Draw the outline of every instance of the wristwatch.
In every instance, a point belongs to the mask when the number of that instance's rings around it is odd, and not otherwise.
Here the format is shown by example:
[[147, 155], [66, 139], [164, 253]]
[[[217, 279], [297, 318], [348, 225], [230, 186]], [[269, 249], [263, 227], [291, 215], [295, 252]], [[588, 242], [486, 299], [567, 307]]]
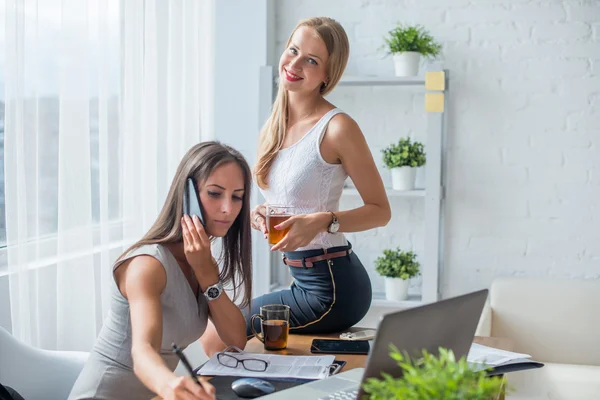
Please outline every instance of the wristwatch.
[[332, 221], [328, 227], [327, 231], [332, 234], [337, 233], [339, 229], [340, 225], [337, 217], [333, 212], [329, 211], [330, 214], [331, 212], [332, 217]]
[[217, 299], [223, 292], [223, 285], [221, 281], [219, 281], [219, 282], [215, 284], [210, 286], [205, 290], [204, 295], [208, 301], [212, 301]]

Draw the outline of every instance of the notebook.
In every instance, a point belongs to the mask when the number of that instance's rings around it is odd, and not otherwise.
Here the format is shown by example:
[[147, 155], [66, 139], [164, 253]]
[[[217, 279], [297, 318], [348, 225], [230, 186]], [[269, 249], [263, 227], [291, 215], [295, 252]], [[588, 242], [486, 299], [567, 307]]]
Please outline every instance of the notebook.
[[[249, 353], [242, 351], [218, 352], [207, 362], [197, 370], [197, 375], [212, 376], [230, 376], [264, 378], [290, 378], [310, 380], [323, 379], [331, 375], [331, 370], [334, 365], [335, 356], [331, 355], [311, 356], [299, 356]], [[225, 357], [233, 362], [223, 361]]]
[[545, 364], [532, 360], [529, 354], [518, 353], [497, 349], [479, 344], [473, 343], [468, 353], [467, 360], [473, 369], [478, 370], [490, 368], [487, 373], [488, 376], [500, 375], [505, 373], [542, 367]]

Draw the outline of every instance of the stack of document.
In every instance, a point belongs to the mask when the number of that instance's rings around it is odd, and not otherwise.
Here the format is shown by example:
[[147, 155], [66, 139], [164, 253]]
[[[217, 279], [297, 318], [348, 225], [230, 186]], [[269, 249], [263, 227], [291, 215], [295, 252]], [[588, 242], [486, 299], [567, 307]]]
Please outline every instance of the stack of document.
[[261, 372], [254, 371], [250, 371], [244, 368], [241, 362], [234, 368], [222, 365], [217, 359], [217, 353], [196, 372], [200, 375], [213, 376], [232, 376], [249, 377], [272, 378], [291, 378], [312, 380], [323, 379], [329, 376], [330, 366], [336, 358], [332, 355], [316, 356], [301, 356], [281, 355], [259, 354], [250, 353], [226, 352], [240, 360], [249, 358], [267, 361], [268, 365], [266, 370]]
[[475, 370], [487, 369], [491, 369], [487, 375], [496, 375], [514, 371], [543, 367], [543, 364], [532, 360], [530, 354], [517, 353], [498, 349], [474, 343], [473, 343], [467, 356], [467, 360]]

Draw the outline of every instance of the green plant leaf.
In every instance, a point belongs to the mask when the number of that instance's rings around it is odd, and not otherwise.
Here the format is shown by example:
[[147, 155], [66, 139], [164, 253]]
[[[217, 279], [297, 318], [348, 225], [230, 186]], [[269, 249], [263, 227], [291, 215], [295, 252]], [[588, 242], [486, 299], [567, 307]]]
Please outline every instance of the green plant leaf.
[[419, 167], [425, 165], [426, 161], [426, 155], [424, 151], [424, 145], [419, 142], [412, 142], [410, 138], [401, 138], [397, 144], [392, 144], [382, 150], [383, 156], [383, 160], [387, 168], [396, 168], [405, 166], [414, 167]]
[[441, 46], [429, 33], [423, 26], [419, 25], [410, 26], [398, 23], [396, 27], [388, 32], [388, 36], [384, 38], [388, 53], [393, 54], [405, 52], [419, 52], [423, 57], [433, 58], [437, 57], [441, 51]]
[[416, 259], [416, 254], [411, 251], [405, 252], [398, 248], [396, 250], [386, 249], [383, 252], [383, 256], [378, 257], [375, 261], [376, 271], [381, 275], [385, 277], [407, 279], [417, 276], [419, 274], [420, 264]]
[[486, 371], [475, 371], [471, 369], [464, 356], [457, 361], [452, 351], [439, 347], [439, 355], [434, 355], [423, 350], [422, 357], [414, 359], [405, 354], [401, 354], [393, 344], [390, 348], [390, 357], [395, 360], [402, 371], [402, 377], [395, 378], [388, 374], [382, 372], [382, 379], [370, 378], [362, 385], [367, 394], [366, 399], [379, 400], [405, 399], [410, 400], [487, 400], [494, 399], [502, 389], [503, 385], [502, 379], [498, 377], [486, 377]]

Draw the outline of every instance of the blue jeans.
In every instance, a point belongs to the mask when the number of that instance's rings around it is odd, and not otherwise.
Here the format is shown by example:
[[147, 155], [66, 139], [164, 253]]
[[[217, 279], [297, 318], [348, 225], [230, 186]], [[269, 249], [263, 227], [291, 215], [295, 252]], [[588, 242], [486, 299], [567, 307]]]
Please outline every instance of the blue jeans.
[[[252, 300], [251, 308], [244, 311], [247, 327], [247, 337], [253, 336], [250, 324], [250, 319], [253, 314], [259, 314], [261, 306], [269, 304], [284, 304], [290, 306], [290, 333], [300, 333], [313, 334], [339, 332], [346, 330], [361, 320], [366, 314], [370, 307], [372, 296], [371, 282], [365, 268], [354, 252], [349, 255], [329, 260], [317, 261], [312, 268], [294, 267], [289, 267], [294, 281], [289, 289], [266, 294]], [[323, 249], [300, 251], [284, 253], [288, 259], [295, 260], [322, 255]], [[328, 249], [328, 253], [347, 250], [351, 248], [351, 244]], [[260, 319], [255, 319], [255, 329], [260, 332]]]

